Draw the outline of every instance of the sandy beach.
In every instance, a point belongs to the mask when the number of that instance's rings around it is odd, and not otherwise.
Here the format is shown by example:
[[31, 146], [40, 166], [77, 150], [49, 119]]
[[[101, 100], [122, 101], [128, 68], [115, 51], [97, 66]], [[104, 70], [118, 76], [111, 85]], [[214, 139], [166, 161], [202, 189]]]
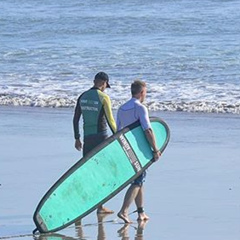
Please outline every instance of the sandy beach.
[[[71, 226], [59, 232], [60, 235], [45, 236], [38, 239], [100, 239], [104, 240], [125, 239], [161, 239], [170, 240], [174, 239], [183, 240], [191, 239], [218, 240], [238, 240], [240, 236], [240, 168], [239, 160], [240, 152], [240, 116], [229, 114], [212, 114], [173, 112], [151, 112], [150, 115], [160, 117], [168, 123], [171, 131], [170, 143], [160, 160], [149, 168], [145, 186], [145, 210], [151, 219], [144, 225], [138, 225], [136, 221], [136, 214], [130, 215], [134, 223], [126, 226], [117, 218], [116, 213], [120, 208], [125, 190], [106, 203], [108, 207], [114, 210], [115, 214], [106, 217], [103, 224], [98, 224], [95, 211], [83, 219], [81, 227]], [[0, 239], [34, 239], [31, 233], [35, 227], [31, 217], [40, 199], [56, 180], [82, 156], [74, 148], [72, 124], [73, 109], [36, 108], [32, 107], [8, 107], [0, 106]], [[131, 211], [135, 210], [133, 205]]]

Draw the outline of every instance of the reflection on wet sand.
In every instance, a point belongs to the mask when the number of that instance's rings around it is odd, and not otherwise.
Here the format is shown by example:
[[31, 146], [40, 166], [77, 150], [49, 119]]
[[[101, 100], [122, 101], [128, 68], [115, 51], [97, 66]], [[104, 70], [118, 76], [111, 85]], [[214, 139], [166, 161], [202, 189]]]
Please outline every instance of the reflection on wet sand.
[[[55, 233], [45, 234], [35, 235], [33, 239], [36, 240], [71, 240], [88, 239], [88, 238], [84, 233], [83, 228], [92, 225], [96, 225], [97, 227], [97, 240], [107, 240], [105, 231], [104, 224], [108, 222], [115, 222], [113, 221], [104, 221], [104, 219], [109, 215], [103, 214], [98, 214], [97, 217], [98, 222], [95, 224], [84, 224], [83, 226], [81, 220], [75, 223], [75, 225], [76, 237], [71, 237], [60, 234]], [[147, 223], [147, 221], [138, 221], [138, 223], [137, 227], [132, 224], [123, 224], [125, 225], [120, 224], [121, 228], [117, 230], [117, 234], [120, 240], [130, 240], [129, 231], [130, 228], [134, 228], [136, 230], [135, 235], [135, 240], [144, 240], [143, 237], [143, 233]], [[109, 240], [113, 238], [109, 237]]]
[[35, 240], [76, 240], [77, 238], [67, 236], [60, 234], [54, 233], [50, 233], [48, 234], [44, 234], [36, 235], [32, 238]]
[[[147, 222], [148, 221], [138, 221], [138, 225], [137, 227], [133, 227], [136, 229], [135, 240], [143, 240], [143, 232], [146, 226]], [[129, 233], [129, 227], [133, 225], [127, 224], [123, 224], [125, 225], [118, 230], [119, 237], [121, 237], [121, 240], [130, 240]]]
[[[106, 240], [106, 236], [104, 228], [104, 219], [110, 214], [97, 214], [97, 219], [98, 221], [97, 226], [98, 224], [97, 240]], [[76, 221], [75, 226], [77, 235], [80, 239], [84, 239], [85, 235], [84, 237], [83, 226], [88, 226], [86, 225], [82, 225], [81, 220], [77, 222]]]

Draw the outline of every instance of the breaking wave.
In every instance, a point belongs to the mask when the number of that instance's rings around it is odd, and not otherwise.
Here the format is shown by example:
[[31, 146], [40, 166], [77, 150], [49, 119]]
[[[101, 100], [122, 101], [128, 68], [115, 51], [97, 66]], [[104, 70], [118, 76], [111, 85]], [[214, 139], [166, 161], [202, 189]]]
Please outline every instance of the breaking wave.
[[[146, 101], [145, 104], [150, 111], [172, 111], [191, 112], [214, 113], [223, 113], [240, 114], [240, 103], [231, 104], [224, 102], [219, 102], [197, 101], [158, 101]], [[71, 108], [75, 106], [76, 102], [76, 98], [57, 97], [53, 96], [49, 97], [34, 97], [18, 96], [0, 95], [0, 105], [26, 106], [39, 107], [67, 108]], [[116, 99], [112, 99], [112, 108], [116, 110], [120, 105], [124, 103], [127, 99], [121, 100]]]

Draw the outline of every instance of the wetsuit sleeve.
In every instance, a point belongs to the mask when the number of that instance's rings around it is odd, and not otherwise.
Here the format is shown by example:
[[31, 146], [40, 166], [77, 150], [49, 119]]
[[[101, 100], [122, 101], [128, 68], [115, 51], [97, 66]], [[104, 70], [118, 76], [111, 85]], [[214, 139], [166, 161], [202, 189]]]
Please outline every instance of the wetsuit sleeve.
[[82, 113], [80, 103], [80, 97], [79, 97], [76, 105], [73, 119], [73, 123], [74, 135], [75, 139], [79, 139], [80, 138], [79, 127], [79, 121]]
[[107, 96], [104, 97], [103, 105], [106, 117], [108, 124], [111, 129], [111, 130], [114, 134], [117, 130], [116, 124], [112, 113], [111, 104], [110, 98]]
[[142, 105], [143, 106], [139, 107], [138, 112], [139, 116], [138, 116], [142, 127], [144, 131], [151, 128], [151, 126], [149, 116], [148, 111], [146, 107]]

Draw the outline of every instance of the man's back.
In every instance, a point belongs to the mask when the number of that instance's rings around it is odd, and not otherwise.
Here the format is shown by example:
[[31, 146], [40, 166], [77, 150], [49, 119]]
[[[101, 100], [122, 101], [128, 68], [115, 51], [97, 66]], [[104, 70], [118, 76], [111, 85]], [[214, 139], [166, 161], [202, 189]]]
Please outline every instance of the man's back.
[[91, 89], [85, 92], [80, 96], [79, 100], [79, 104], [82, 112], [83, 118], [84, 135], [86, 136], [105, 132], [107, 127], [106, 123], [106, 119], [104, 113], [104, 109], [103, 107], [105, 103], [105, 99], [108, 96], [96, 88], [91, 88]]
[[107, 135], [107, 122], [113, 133], [116, 131], [116, 127], [114, 117], [113, 119], [111, 108], [111, 104], [109, 96], [97, 88], [93, 87], [87, 91], [82, 94], [78, 99], [77, 104], [75, 109], [74, 126], [75, 138], [77, 139], [79, 136], [78, 122], [81, 115], [83, 116], [83, 123], [84, 135], [85, 137], [98, 134], [101, 135]]
[[119, 130], [139, 120], [143, 129], [145, 130], [151, 127], [150, 124], [148, 113], [148, 112], [145, 106], [141, 104], [141, 103], [138, 99], [134, 98], [131, 98], [131, 99], [121, 106], [118, 111], [117, 116], [117, 129]]

